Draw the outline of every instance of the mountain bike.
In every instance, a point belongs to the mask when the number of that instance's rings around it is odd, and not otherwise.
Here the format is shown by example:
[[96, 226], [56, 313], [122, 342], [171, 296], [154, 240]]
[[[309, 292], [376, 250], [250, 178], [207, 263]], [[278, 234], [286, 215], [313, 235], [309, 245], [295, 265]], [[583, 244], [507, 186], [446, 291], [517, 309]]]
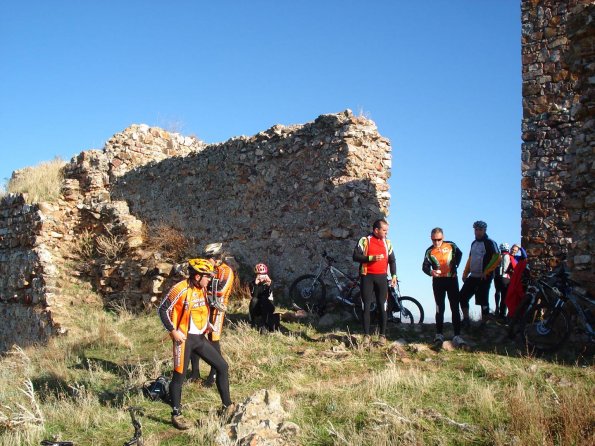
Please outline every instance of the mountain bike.
[[323, 314], [326, 308], [327, 302], [327, 289], [323, 280], [328, 274], [339, 292], [333, 297], [336, 301], [353, 309], [354, 307], [354, 297], [360, 294], [359, 287], [359, 279], [351, 277], [333, 265], [337, 261], [325, 252], [322, 255], [323, 259], [320, 264], [318, 270], [315, 274], [307, 274], [300, 276], [294, 280], [289, 289], [289, 296], [292, 301], [294, 309], [302, 310], [313, 313]]
[[[141, 407], [130, 406], [126, 409], [130, 414], [131, 420], [134, 430], [134, 435], [129, 441], [125, 442], [123, 446], [144, 446], [144, 441], [142, 435], [142, 426], [136, 415], [143, 417], [144, 413]], [[70, 441], [62, 441], [42, 440], [39, 445], [46, 446], [74, 446], [74, 443]]]
[[562, 279], [560, 270], [548, 275], [545, 279], [535, 277], [527, 270], [523, 278], [523, 286], [525, 290], [525, 295], [512, 317], [508, 327], [508, 334], [509, 338], [515, 340], [520, 344], [525, 345], [525, 327], [540, 319], [543, 309], [552, 305], [556, 298], [556, 294], [561, 283]]
[[130, 414], [131, 420], [134, 430], [134, 435], [129, 441], [125, 442], [123, 446], [144, 446], [144, 441], [142, 435], [142, 426], [137, 416], [144, 416], [143, 409], [140, 407], [132, 406], [127, 408], [127, 410]]
[[424, 319], [424, 311], [422, 305], [414, 298], [410, 296], [402, 296], [400, 291], [399, 282], [398, 280], [395, 287], [389, 286], [389, 297], [387, 310], [389, 322], [401, 323], [403, 322], [413, 324], [415, 323], [422, 324]]
[[555, 301], [546, 305], [542, 305], [538, 310], [537, 318], [525, 327], [523, 333], [525, 343], [529, 349], [539, 352], [551, 352], [557, 350], [569, 337], [572, 331], [582, 332], [585, 336], [586, 344], [595, 345], [595, 316], [593, 312], [595, 301], [587, 295], [575, 291], [576, 284], [567, 279], [562, 292], [554, 287]]
[[[333, 298], [340, 303], [351, 308], [356, 319], [361, 321], [363, 309], [359, 284], [359, 278], [350, 277], [334, 266], [335, 260], [323, 251], [323, 259], [316, 274], [308, 274], [298, 277], [290, 286], [289, 294], [295, 309], [299, 309], [314, 313], [323, 314], [326, 308], [326, 286], [323, 279], [326, 275], [330, 275], [339, 292]], [[417, 300], [408, 296], [401, 296], [398, 282], [396, 287], [389, 286], [389, 292], [387, 305], [388, 321], [398, 323], [404, 322], [409, 323], [422, 323], [424, 316], [423, 308]], [[371, 306], [371, 313], [376, 314], [376, 304], [374, 301]]]

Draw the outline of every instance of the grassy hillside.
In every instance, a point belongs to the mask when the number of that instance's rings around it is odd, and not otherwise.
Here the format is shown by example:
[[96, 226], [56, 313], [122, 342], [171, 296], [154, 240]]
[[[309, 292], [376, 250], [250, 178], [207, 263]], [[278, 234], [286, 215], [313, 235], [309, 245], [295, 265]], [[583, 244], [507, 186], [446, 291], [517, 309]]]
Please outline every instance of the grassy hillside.
[[[284, 323], [284, 332], [262, 336], [248, 326], [241, 308], [229, 317], [221, 347], [230, 365], [232, 399], [241, 401], [261, 388], [277, 390], [292, 420], [302, 428], [294, 443], [305, 445], [481, 444], [490, 445], [588, 445], [595, 444], [594, 384], [595, 374], [592, 365], [514, 356], [506, 344], [496, 352], [490, 345], [495, 341], [477, 333], [474, 351], [432, 351], [426, 346], [433, 334], [431, 325], [424, 329], [392, 326], [389, 339], [408, 343], [366, 350], [357, 346], [357, 336], [350, 335], [358, 326], [339, 326], [324, 332], [307, 323]], [[121, 445], [134, 434], [126, 407], [136, 404], [144, 409], [143, 426], [145, 445], [213, 445], [221, 425], [215, 410], [221, 405], [216, 390], [186, 383], [183, 394], [185, 415], [197, 421], [197, 427], [182, 433], [171, 427], [169, 406], [143, 398], [140, 388], [145, 381], [171, 371], [170, 341], [155, 314], [134, 316], [122, 309], [117, 313], [104, 311], [86, 284], [73, 282], [66, 291], [73, 295], [73, 320], [79, 320], [78, 327], [45, 347], [12, 350], [0, 363], [1, 404], [0, 409], [0, 443], [4, 445], [38, 444], [43, 437], [74, 441], [76, 445]]]

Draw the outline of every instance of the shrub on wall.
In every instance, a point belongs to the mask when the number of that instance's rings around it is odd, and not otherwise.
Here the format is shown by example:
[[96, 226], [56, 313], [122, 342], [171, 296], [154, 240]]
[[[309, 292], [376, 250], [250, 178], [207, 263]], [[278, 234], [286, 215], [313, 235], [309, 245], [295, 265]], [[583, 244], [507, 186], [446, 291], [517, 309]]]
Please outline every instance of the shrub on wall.
[[35, 166], [25, 168], [14, 172], [7, 184], [6, 188], [8, 193], [21, 193], [26, 194], [26, 201], [29, 203], [34, 203], [46, 201], [55, 201], [60, 195], [63, 179], [63, 173], [62, 169], [65, 164], [63, 160], [57, 158], [51, 161], [43, 162]]
[[125, 238], [122, 236], [113, 234], [106, 226], [105, 229], [108, 234], [101, 234], [97, 236], [95, 240], [97, 252], [103, 257], [111, 261], [115, 260], [125, 253], [127, 247]]
[[181, 261], [191, 257], [196, 257], [198, 254], [195, 249], [195, 241], [192, 237], [188, 237], [179, 229], [162, 221], [156, 224], [149, 226], [143, 226], [143, 248], [149, 251], [159, 252], [169, 259], [176, 261]]

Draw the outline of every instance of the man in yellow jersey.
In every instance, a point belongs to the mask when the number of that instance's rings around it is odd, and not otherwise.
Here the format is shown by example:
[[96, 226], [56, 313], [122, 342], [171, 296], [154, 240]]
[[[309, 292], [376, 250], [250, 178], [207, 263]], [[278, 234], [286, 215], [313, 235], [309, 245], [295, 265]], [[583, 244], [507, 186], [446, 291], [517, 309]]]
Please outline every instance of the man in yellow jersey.
[[445, 308], [445, 297], [448, 296], [449, 305], [451, 310], [454, 335], [452, 342], [456, 346], [463, 346], [465, 342], [460, 335], [461, 321], [459, 310], [459, 288], [457, 270], [462, 258], [462, 252], [454, 242], [444, 240], [443, 230], [438, 227], [431, 230], [432, 245], [426, 250], [422, 266], [423, 272], [432, 278], [432, 285], [436, 306], [436, 334], [434, 340], [435, 347], [440, 348], [444, 342], [443, 327]]
[[[222, 243], [211, 243], [206, 246], [203, 252], [202, 256], [210, 261], [214, 268], [215, 272], [215, 276], [212, 282], [209, 297], [211, 303], [210, 324], [210, 330], [207, 336], [217, 351], [221, 354], [220, 339], [222, 332], [226, 309], [233, 287], [235, 275], [232, 269], [224, 260], [225, 256], [222, 250]], [[196, 381], [199, 379], [199, 357], [195, 354], [191, 354], [192, 372], [189, 380]], [[210, 387], [215, 383], [216, 369], [211, 367], [210, 372], [203, 385]]]
[[230, 411], [233, 406], [230, 397], [229, 388], [228, 365], [217, 350], [207, 339], [205, 335], [209, 329], [209, 316], [210, 310], [207, 298], [207, 288], [214, 275], [214, 267], [208, 259], [189, 259], [188, 264], [189, 278], [174, 285], [163, 300], [158, 309], [158, 315], [173, 341], [173, 360], [174, 368], [172, 380], [170, 384], [170, 393], [172, 409], [172, 424], [177, 428], [183, 430], [188, 429], [192, 426], [184, 418], [181, 412], [181, 402], [182, 388], [191, 353], [196, 354], [215, 368], [217, 373], [217, 386], [225, 412]]

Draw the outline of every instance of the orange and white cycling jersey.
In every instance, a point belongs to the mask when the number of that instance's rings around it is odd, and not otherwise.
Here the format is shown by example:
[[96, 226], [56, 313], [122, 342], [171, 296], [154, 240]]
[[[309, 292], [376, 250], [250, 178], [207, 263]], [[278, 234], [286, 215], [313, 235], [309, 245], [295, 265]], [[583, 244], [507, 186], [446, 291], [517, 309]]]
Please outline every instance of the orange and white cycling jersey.
[[[189, 280], [184, 280], [174, 285], [163, 300], [158, 310], [160, 318], [166, 330], [171, 331], [177, 329], [187, 336], [189, 332], [196, 334], [201, 334], [206, 332], [209, 324], [209, 307], [207, 303], [205, 292], [201, 289], [190, 286]], [[174, 370], [182, 374], [183, 361], [185, 346], [185, 342], [179, 343], [173, 342]]]
[[456, 269], [458, 266], [462, 257], [462, 253], [461, 251], [454, 242], [444, 241], [439, 248], [432, 246], [427, 249], [424, 258], [423, 270], [426, 274], [430, 275], [431, 270], [439, 270], [442, 272], [436, 277], [452, 277], [456, 276]]
[[[233, 287], [235, 275], [231, 267], [224, 263], [223, 263], [217, 267], [217, 272], [216, 279], [218, 279], [218, 286], [216, 292], [216, 296], [217, 300], [227, 306]], [[225, 314], [216, 308], [212, 308], [210, 320], [212, 331], [209, 336], [211, 341], [216, 341], [220, 340]]]

